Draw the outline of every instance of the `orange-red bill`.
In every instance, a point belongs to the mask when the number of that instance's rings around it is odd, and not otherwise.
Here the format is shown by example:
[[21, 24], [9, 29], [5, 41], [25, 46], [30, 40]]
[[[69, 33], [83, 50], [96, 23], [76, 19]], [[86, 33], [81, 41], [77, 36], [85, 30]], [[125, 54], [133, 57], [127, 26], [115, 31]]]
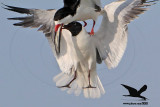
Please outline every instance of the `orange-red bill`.
[[57, 24], [55, 27], [55, 32], [57, 32], [59, 28], [61, 25], [62, 24]]

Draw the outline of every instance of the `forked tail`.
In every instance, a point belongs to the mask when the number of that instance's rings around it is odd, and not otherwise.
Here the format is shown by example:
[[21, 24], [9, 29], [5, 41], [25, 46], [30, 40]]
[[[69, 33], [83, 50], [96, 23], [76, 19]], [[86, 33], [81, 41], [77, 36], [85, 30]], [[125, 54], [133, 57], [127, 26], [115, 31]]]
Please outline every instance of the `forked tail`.
[[[67, 74], [63, 72], [59, 73], [58, 75], [54, 77], [54, 81], [56, 82], [56, 86], [59, 88], [61, 88], [61, 90], [66, 91], [67, 91], [68, 94], [72, 94], [72, 93], [76, 95], [77, 96], [79, 96], [82, 90], [84, 95], [87, 98], [100, 98], [102, 94], [105, 94], [105, 91], [101, 82], [97, 74], [95, 73], [97, 72], [91, 72], [91, 82], [92, 86], [97, 87], [95, 88], [83, 88], [86, 87], [88, 84], [88, 72], [83, 72], [76, 70], [78, 71], [72, 71], [68, 74]], [[76, 72], [76, 77], [75, 75]]]

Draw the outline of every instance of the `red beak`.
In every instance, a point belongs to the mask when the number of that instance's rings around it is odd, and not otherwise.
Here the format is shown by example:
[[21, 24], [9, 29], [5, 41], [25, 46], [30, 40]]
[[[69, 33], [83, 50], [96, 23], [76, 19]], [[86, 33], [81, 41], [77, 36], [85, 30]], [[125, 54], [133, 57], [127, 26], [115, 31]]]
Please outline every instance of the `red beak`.
[[57, 32], [59, 28], [61, 25], [62, 24], [57, 24], [55, 27], [55, 32]]

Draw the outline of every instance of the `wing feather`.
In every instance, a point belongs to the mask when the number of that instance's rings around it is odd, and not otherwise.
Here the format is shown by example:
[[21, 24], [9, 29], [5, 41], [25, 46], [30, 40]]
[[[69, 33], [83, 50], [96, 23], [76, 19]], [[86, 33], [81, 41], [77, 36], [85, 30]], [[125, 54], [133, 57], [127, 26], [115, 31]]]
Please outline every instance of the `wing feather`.
[[137, 92], [140, 94], [145, 91], [147, 90], [147, 85], [145, 85]]
[[[138, 17], [138, 15], [143, 13], [143, 12], [147, 10], [146, 6], [149, 6], [155, 3], [152, 3], [147, 0], [118, 0], [120, 1], [113, 2], [108, 5], [105, 6], [104, 10], [103, 17], [101, 25], [99, 29], [96, 33], [95, 40], [96, 41], [95, 43], [100, 54], [102, 58], [108, 67], [109, 69], [114, 68], [118, 65], [125, 51], [127, 43], [127, 39], [128, 33], [127, 34], [128, 28], [127, 24], [131, 22], [133, 20]], [[154, 0], [152, 2], [156, 1], [158, 0]]]
[[54, 56], [56, 56], [56, 59], [59, 66], [62, 72], [66, 73], [67, 74], [71, 73], [74, 66], [73, 61], [71, 56], [72, 54], [68, 52], [71, 52], [70, 49], [67, 39], [68, 35], [68, 32], [64, 31], [63, 32], [61, 38], [61, 43], [60, 54], [57, 56], [55, 49], [55, 46], [53, 40], [53, 36], [54, 32], [53, 32], [50, 34], [46, 35], [46, 39], [47, 38], [51, 48], [53, 52]]
[[23, 14], [27, 14], [27, 16], [26, 17], [22, 17], [8, 18], [10, 20], [18, 20], [22, 21], [14, 24], [13, 25], [17, 26], [21, 26], [25, 28], [26, 27], [36, 28], [41, 27], [37, 30], [39, 31], [43, 31], [44, 34], [49, 33], [53, 30], [54, 26], [54, 22], [53, 17], [56, 11], [57, 10], [52, 9], [48, 10], [32, 9], [23, 8], [11, 6], [5, 5], [6, 7], [5, 9], [16, 12]]
[[[50, 45], [54, 55], [60, 68], [62, 72], [67, 73], [67, 74], [71, 72], [71, 70], [73, 67], [73, 62], [71, 56], [70, 58], [71, 53], [69, 53], [68, 49], [70, 48], [67, 45], [67, 40], [62, 35], [61, 42], [61, 54], [57, 55], [55, 51], [54, 39], [53, 39], [55, 35], [54, 32], [55, 23], [54, 20], [54, 15], [56, 11], [57, 10], [51, 9], [47, 10], [33, 9], [29, 9], [17, 7], [5, 5], [3, 5], [7, 7], [5, 9], [16, 12], [23, 14], [27, 14], [27, 16], [26, 17], [22, 17], [8, 18], [10, 20], [18, 20], [22, 21], [14, 24], [16, 26], [29, 27], [34, 28], [38, 28], [38, 31], [42, 31], [45, 35]], [[68, 35], [65, 31], [63, 34], [64, 36]]]
[[126, 85], [122, 84], [121, 85], [127, 89], [129, 91], [130, 95], [133, 95], [138, 92], [137, 91], [136, 89]]

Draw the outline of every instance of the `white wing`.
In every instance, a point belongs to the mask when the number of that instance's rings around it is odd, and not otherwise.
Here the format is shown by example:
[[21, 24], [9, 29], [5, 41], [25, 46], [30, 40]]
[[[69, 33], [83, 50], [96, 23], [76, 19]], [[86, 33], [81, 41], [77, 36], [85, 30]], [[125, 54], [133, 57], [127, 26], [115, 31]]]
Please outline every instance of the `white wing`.
[[60, 52], [58, 56], [57, 55], [55, 51], [55, 46], [53, 40], [53, 35], [46, 36], [46, 37], [48, 40], [53, 52], [56, 57], [56, 59], [60, 68], [62, 72], [69, 74], [73, 68], [74, 67], [74, 63], [72, 59], [72, 53], [70, 53], [72, 49], [72, 44], [71, 46], [70, 42], [71, 44], [70, 39], [71, 41], [69, 31], [63, 30], [62, 33], [60, 45]]
[[[8, 8], [5, 8], [5, 9], [16, 12], [24, 14], [28, 14], [28, 16], [24, 17], [8, 18], [10, 20], [21, 20], [21, 22], [13, 24], [16, 26], [29, 27], [33, 28], [37, 28], [39, 27], [38, 31], [43, 31], [43, 32], [48, 40], [54, 54], [61, 70], [63, 71], [61, 72], [69, 73], [72, 67], [73, 67], [73, 63], [70, 56], [70, 53], [68, 53], [68, 49], [66, 40], [65, 39], [62, 35], [61, 42], [61, 54], [57, 56], [56, 51], [55, 53], [55, 48], [53, 40], [54, 36], [54, 30], [55, 24], [53, 18], [54, 20], [54, 15], [56, 11], [57, 10], [52, 9], [48, 10], [30, 9], [16, 7], [4, 5]], [[67, 35], [66, 33], [65, 36]]]
[[5, 8], [5, 9], [16, 12], [23, 14], [27, 14], [27, 16], [25, 17], [7, 18], [10, 20], [20, 20], [21, 22], [13, 24], [16, 26], [29, 27], [33, 28], [37, 28], [39, 27], [38, 31], [44, 31], [42, 32], [46, 34], [52, 32], [52, 29], [53, 31], [55, 25], [54, 24], [53, 18], [56, 11], [57, 10], [52, 9], [48, 10], [32, 9], [21, 8], [17, 7], [10, 6], [4, 5], [8, 8]]
[[151, 1], [141, 0], [129, 0], [125, 1], [123, 0], [119, 0], [121, 1], [114, 2], [110, 4], [105, 6], [103, 15], [103, 19], [101, 25], [99, 29], [96, 33], [95, 40], [97, 42], [95, 42], [101, 57], [105, 62], [109, 69], [114, 68], [118, 65], [125, 51], [127, 43], [127, 24], [134, 19], [140, 14], [147, 10], [144, 6], [148, 6], [153, 5], [149, 3], [156, 1], [156, 0], [149, 2]]

